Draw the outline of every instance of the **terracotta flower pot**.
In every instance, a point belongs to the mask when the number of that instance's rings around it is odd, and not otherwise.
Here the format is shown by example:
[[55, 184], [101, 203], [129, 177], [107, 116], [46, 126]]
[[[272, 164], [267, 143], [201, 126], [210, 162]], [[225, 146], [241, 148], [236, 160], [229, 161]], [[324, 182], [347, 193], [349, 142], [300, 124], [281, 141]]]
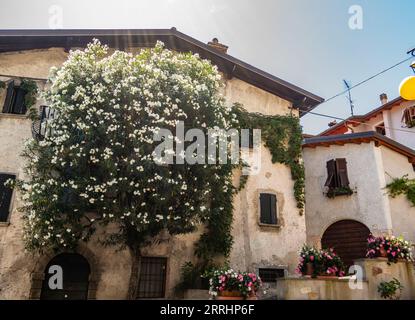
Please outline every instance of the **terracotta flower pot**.
[[306, 270], [305, 275], [311, 276], [312, 274], [313, 276], [314, 271], [314, 267], [312, 263], [308, 262], [306, 265]]
[[219, 292], [217, 298], [216, 296], [216, 300], [257, 300], [255, 293], [252, 293], [249, 297], [245, 298], [239, 291], [221, 291], [223, 292]]

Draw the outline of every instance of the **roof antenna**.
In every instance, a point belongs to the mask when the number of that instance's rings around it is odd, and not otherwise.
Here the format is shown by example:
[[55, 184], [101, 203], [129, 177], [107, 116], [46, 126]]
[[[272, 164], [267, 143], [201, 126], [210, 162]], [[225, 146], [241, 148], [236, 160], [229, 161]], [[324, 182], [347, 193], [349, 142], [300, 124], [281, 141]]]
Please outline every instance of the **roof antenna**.
[[351, 87], [350, 83], [349, 83], [345, 80], [343, 80], [344, 83], [348, 93], [348, 101], [350, 105], [351, 112], [351, 116], [355, 115], [354, 114], [354, 106], [353, 101], [351, 95]]

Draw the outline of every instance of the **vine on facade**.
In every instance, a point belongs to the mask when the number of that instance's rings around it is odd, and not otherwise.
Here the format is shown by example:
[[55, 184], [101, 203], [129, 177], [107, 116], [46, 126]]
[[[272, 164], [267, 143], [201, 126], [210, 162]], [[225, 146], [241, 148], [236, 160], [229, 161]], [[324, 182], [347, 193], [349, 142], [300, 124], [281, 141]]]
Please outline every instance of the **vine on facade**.
[[414, 207], [415, 205], [415, 179], [409, 179], [407, 174], [404, 177], [392, 179], [394, 180], [385, 187], [388, 189], [389, 196], [395, 197], [404, 194], [408, 200], [409, 201], [411, 202]]

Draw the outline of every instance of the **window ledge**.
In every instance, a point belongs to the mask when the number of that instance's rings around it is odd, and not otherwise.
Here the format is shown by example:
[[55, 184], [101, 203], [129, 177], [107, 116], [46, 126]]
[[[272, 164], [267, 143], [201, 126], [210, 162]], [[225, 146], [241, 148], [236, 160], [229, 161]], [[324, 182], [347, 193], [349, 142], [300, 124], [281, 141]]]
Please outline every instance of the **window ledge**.
[[10, 222], [0, 222], [0, 227], [8, 227], [10, 224]]
[[265, 229], [279, 229], [281, 228], [281, 224], [269, 224], [258, 222], [259, 227]]
[[19, 119], [27, 119], [27, 115], [25, 114], [18, 114], [6, 113], [0, 112], [0, 118], [4, 118]]

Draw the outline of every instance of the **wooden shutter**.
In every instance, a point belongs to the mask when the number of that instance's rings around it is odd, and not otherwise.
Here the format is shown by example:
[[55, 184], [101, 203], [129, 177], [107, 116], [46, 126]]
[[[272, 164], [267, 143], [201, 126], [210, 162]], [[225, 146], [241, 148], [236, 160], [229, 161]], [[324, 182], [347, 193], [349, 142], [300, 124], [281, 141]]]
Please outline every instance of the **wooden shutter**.
[[327, 174], [327, 179], [325, 183], [325, 186], [331, 188], [336, 187], [336, 169], [335, 160], [330, 160], [326, 162]]
[[276, 205], [276, 196], [273, 194], [260, 193], [260, 222], [266, 224], [277, 224]]
[[27, 93], [26, 91], [20, 88], [18, 88], [17, 87], [15, 100], [12, 106], [13, 110], [12, 109], [12, 113], [17, 114], [25, 114], [26, 112], [25, 96]]
[[336, 168], [339, 184], [340, 187], [348, 187], [349, 185], [349, 181], [347, 171], [347, 164], [346, 159], [342, 158], [338, 158], [337, 160], [336, 158]]
[[10, 113], [12, 108], [14, 97], [14, 81], [12, 81], [8, 84], [7, 91], [5, 101], [2, 112], [5, 113]]
[[251, 129], [253, 128], [249, 129], [249, 148], [252, 149], [254, 145], [253, 129]]
[[276, 195], [272, 194], [270, 194], [270, 209], [271, 207], [270, 216], [271, 224], [277, 224], [277, 220], [276, 203]]
[[7, 222], [8, 220], [10, 205], [13, 190], [9, 187], [7, 187], [3, 184], [9, 179], [11, 179], [15, 180], [15, 175], [5, 174], [0, 174], [0, 222]]

